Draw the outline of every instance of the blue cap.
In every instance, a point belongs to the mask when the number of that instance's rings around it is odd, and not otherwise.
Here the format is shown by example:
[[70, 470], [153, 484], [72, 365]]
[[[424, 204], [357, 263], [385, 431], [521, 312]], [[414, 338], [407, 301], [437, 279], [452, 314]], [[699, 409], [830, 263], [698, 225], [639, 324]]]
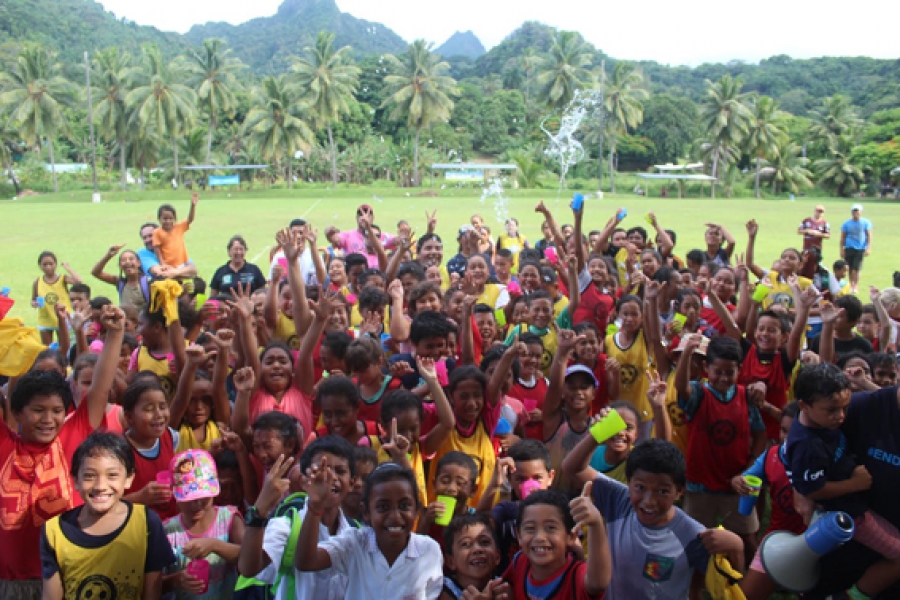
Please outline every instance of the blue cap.
[[565, 372], [565, 376], [566, 380], [570, 375], [577, 373], [582, 373], [586, 374], [593, 380], [595, 387], [599, 387], [599, 382], [593, 372], [590, 368], [584, 365], [580, 364], [575, 364], [568, 367]]

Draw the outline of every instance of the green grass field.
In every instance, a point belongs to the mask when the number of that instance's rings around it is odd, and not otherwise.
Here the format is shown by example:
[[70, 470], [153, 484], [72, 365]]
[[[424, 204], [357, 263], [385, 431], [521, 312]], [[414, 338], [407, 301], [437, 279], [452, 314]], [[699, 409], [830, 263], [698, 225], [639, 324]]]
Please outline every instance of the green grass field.
[[[425, 210], [438, 209], [439, 232], [445, 241], [445, 260], [456, 254], [455, 231], [475, 213], [481, 214], [496, 236], [504, 230], [492, 198], [482, 203], [480, 189], [436, 189], [438, 197], [416, 196], [422, 191], [380, 187], [340, 187], [337, 191], [299, 186], [294, 189], [203, 192], [194, 225], [186, 237], [189, 254], [207, 281], [218, 267], [227, 261], [226, 243], [233, 234], [242, 233], [249, 245], [248, 257], [261, 266], [266, 264], [275, 231], [297, 217], [305, 218], [321, 231], [331, 223], [345, 229], [355, 227], [354, 210], [359, 203], [368, 202], [374, 206], [376, 221], [386, 232], [394, 232], [397, 220], [407, 219], [420, 234], [425, 230]], [[36, 260], [42, 250], [53, 250], [61, 261], [68, 261], [92, 288], [94, 295], [115, 296], [115, 289], [89, 276], [90, 269], [112, 244], [127, 243], [130, 248], [140, 247], [139, 228], [144, 221], [154, 220], [159, 204], [174, 203], [181, 219], [188, 215], [190, 191], [104, 192], [102, 204], [91, 204], [89, 192], [70, 192], [0, 201], [4, 237], [0, 286], [8, 286], [17, 303], [10, 314], [25, 318], [26, 324], [35, 325], [36, 315], [29, 305], [32, 282], [41, 274]], [[676, 253], [683, 257], [690, 249], [703, 247], [703, 223], [711, 221], [724, 224], [738, 239], [738, 252], [743, 252], [746, 243], [745, 222], [754, 217], [761, 224], [756, 261], [766, 267], [787, 247], [800, 246], [801, 238], [795, 233], [800, 222], [819, 201], [825, 205], [834, 236], [825, 244], [825, 261], [829, 267], [838, 256], [839, 225], [848, 217], [851, 199], [801, 198], [794, 202], [788, 200], [643, 198], [632, 194], [607, 195], [604, 199], [589, 199], [586, 204], [586, 231], [601, 228], [618, 207], [625, 206], [629, 213], [623, 226], [647, 225], [643, 215], [654, 209], [662, 225], [678, 232]], [[900, 214], [890, 202], [865, 198], [865, 216], [875, 223], [874, 254], [865, 261], [862, 285], [890, 286], [892, 271], [900, 265], [894, 257], [888, 232], [900, 227]], [[551, 190], [510, 190], [506, 210], [520, 220], [520, 230], [533, 242], [540, 234], [540, 216], [532, 209], [543, 198], [562, 224], [572, 220], [568, 204], [570, 193]]]

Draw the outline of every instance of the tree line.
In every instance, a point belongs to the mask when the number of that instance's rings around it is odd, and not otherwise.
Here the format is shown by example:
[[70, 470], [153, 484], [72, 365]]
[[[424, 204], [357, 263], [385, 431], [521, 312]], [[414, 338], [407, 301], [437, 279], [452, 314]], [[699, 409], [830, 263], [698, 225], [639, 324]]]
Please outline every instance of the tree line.
[[[596, 66], [596, 52], [576, 32], [553, 32], [547, 52], [529, 48], [508, 59], [500, 73], [454, 78], [457, 68], [418, 39], [402, 53], [366, 56], [357, 61], [348, 45], [336, 49], [333, 33], [323, 32], [300, 55], [291, 57], [285, 73], [258, 78], [217, 38], [168, 60], [156, 45], [145, 45], [136, 56], [113, 46], [89, 56], [93, 124], [96, 130], [98, 162], [108, 181], [117, 173], [121, 189], [127, 189], [129, 169], [143, 186], [154, 169], [178, 180], [185, 165], [267, 164], [271, 167], [253, 176], [268, 183], [296, 181], [363, 183], [385, 180], [404, 186], [418, 186], [427, 163], [489, 157], [517, 163], [520, 186], [533, 187], [561, 173], [542, 151], [548, 141], [542, 127], [553, 132], [580, 90], [593, 91], [598, 100], [577, 134], [588, 155], [569, 175], [573, 180], [599, 180], [601, 186], [614, 192], [618, 170], [643, 170], [654, 163], [699, 160], [717, 181], [710, 192], [731, 195], [740, 181], [751, 181], [754, 194], [799, 193], [814, 186], [845, 197], [873, 185], [891, 185], [891, 171], [900, 165], [900, 108], [880, 109], [864, 119], [846, 96], [832, 95], [801, 117], [786, 111], [770, 96], [746, 90], [741, 79], [728, 73], [705, 83], [705, 96], [696, 100], [679, 93], [653, 93], [640, 65], [625, 62]], [[17, 173], [35, 177], [44, 169], [23, 169], [29, 158], [50, 162], [86, 161], [89, 154], [87, 87], [76, 75], [86, 67], [64, 63], [48, 47], [28, 43], [0, 66], [0, 159], [18, 193]], [[49, 184], [57, 192], [60, 184], [54, 167]], [[27, 157], [14, 169], [16, 158]]]

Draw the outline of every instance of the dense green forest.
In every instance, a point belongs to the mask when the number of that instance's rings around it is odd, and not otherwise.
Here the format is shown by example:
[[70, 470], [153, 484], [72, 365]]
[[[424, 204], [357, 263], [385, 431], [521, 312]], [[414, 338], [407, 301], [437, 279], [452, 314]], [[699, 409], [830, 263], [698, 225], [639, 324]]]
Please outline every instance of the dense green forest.
[[[729, 195], [802, 193], [813, 188], [840, 195], [871, 193], [898, 182], [891, 174], [900, 164], [900, 61], [863, 58], [823, 58], [800, 60], [778, 55], [756, 64], [707, 64], [692, 68], [620, 60], [606, 55], [578, 35], [528, 21], [486, 54], [471, 33], [455, 35], [444, 48], [445, 57], [421, 40], [408, 45], [389, 29], [340, 12], [333, 0], [285, 0], [276, 15], [233, 26], [216, 22], [194, 28], [184, 37], [118, 19], [92, 0], [7, 0], [0, 8], [0, 155], [11, 187], [44, 190], [88, 186], [86, 174], [58, 174], [45, 163], [89, 162], [90, 142], [83, 51], [91, 52], [91, 92], [101, 186], [146, 186], [188, 178], [182, 168], [189, 165], [270, 164], [255, 177], [265, 184], [312, 182], [418, 185], [430, 161], [501, 160], [518, 164], [517, 186], [564, 185], [578, 189], [614, 189], [617, 172], [645, 170], [661, 162], [704, 162], [704, 171], [718, 179], [708, 192]], [[577, 113], [582, 119], [573, 137], [585, 148], [582, 159], [567, 170], [546, 152], [551, 139]]]

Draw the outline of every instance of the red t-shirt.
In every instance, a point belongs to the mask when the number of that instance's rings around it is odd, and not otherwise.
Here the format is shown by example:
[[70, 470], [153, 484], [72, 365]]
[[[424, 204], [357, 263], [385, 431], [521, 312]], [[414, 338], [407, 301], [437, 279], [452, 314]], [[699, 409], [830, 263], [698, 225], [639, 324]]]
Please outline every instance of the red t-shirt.
[[[548, 381], [538, 372], [535, 377], [535, 384], [530, 387], [523, 384], [521, 380], [517, 380], [510, 390], [508, 395], [521, 401], [525, 408], [526, 413], [536, 408], [541, 410], [548, 390]], [[537, 422], [526, 422], [524, 428], [526, 438], [543, 441], [543, 423], [539, 421]]]
[[705, 383], [703, 387], [704, 396], [697, 410], [688, 422], [689, 435], [687, 457], [687, 478], [690, 482], [702, 484], [709, 491], [731, 491], [730, 481], [732, 477], [744, 471], [750, 458], [750, 448], [751, 436], [745, 387], [739, 385], [732, 400], [726, 403], [718, 400]]
[[[503, 580], [509, 583], [512, 588], [514, 600], [571, 600], [599, 600], [605, 596], [605, 592], [598, 595], [589, 595], [584, 588], [584, 578], [587, 571], [587, 565], [584, 561], [576, 560], [571, 554], [564, 566], [546, 581], [539, 581], [532, 579], [530, 571], [530, 562], [524, 553], [519, 552], [502, 576]], [[531, 585], [535, 594], [529, 594], [528, 586]]]
[[613, 312], [615, 305], [615, 300], [612, 296], [597, 289], [598, 288], [592, 283], [582, 292], [579, 305], [572, 318], [572, 323], [577, 324], [581, 322], [592, 322], [598, 329], [603, 337], [605, 336], [609, 322], [609, 316]]
[[[707, 322], [708, 325], [716, 330], [720, 335], [724, 333], [724, 325], [716, 312], [712, 307], [709, 301], [704, 297], [700, 315], [701, 319]], [[735, 305], [729, 302], [725, 304], [725, 306], [729, 312], [734, 313]]]
[[0, 534], [0, 579], [7, 580], [41, 579], [40, 542], [41, 528], [46, 521], [83, 503], [74, 489], [74, 481], [70, 474], [70, 466], [73, 455], [78, 446], [92, 431], [86, 402], [83, 402], [63, 425], [59, 435], [53, 442], [45, 445], [25, 442], [5, 424], [0, 425]]
[[[371, 401], [361, 398], [358, 407], [358, 418], [365, 421], [371, 421], [375, 423], [381, 423], [381, 406], [384, 399], [389, 394], [394, 391], [402, 388], [402, 379], [391, 377], [387, 382], [383, 390], [378, 397]], [[353, 381], [358, 385], [358, 381], [354, 377]]]

